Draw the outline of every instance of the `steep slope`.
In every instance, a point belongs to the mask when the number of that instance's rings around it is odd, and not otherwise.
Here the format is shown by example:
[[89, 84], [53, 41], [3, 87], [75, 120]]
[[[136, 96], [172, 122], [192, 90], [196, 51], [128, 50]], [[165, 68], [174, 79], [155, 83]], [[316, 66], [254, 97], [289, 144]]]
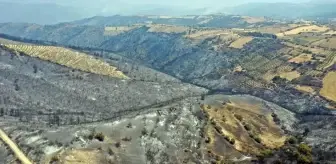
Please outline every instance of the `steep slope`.
[[[26, 31], [23, 33], [18, 33], [19, 28], [9, 28], [14, 24], [6, 24], [0, 27], [0, 31], [17, 36], [40, 40], [51, 41], [61, 44], [79, 47], [97, 48], [98, 49], [121, 53], [125, 57], [144, 63], [149, 66], [162, 71], [179, 78], [214, 90], [222, 90], [233, 91], [239, 93], [248, 93], [273, 101], [297, 112], [302, 113], [330, 113], [324, 108], [325, 101], [320, 99], [315, 99], [309, 95], [295, 96], [299, 93], [291, 88], [274, 86], [273, 77], [278, 76], [293, 79], [292, 75], [299, 74], [292, 70], [298, 67], [293, 64], [288, 62], [282, 51], [291, 47], [281, 43], [281, 40], [274, 38], [274, 35], [261, 35], [257, 33], [245, 33], [235, 32], [239, 35], [254, 37], [254, 39], [247, 44], [241, 49], [230, 48], [224, 44], [222, 48], [218, 50], [213, 46], [217, 44], [222, 44], [219, 38], [215, 36], [206, 37], [196, 42], [184, 37], [183, 33], [148, 32], [149, 27], [143, 26], [112, 36], [103, 36], [103, 28], [99, 27], [87, 27], [90, 31], [84, 30], [83, 32], [73, 35], [72, 39], [65, 38], [64, 35], [56, 35], [61, 37], [48, 37], [48, 34], [60, 30], [59, 33], [63, 34], [67, 34], [78, 28], [84, 28], [87, 26], [78, 26], [70, 27], [62, 25], [41, 27], [43, 30]], [[247, 71], [239, 73], [232, 71], [239, 65], [246, 69]], [[223, 37], [231, 37], [232, 34], [228, 33], [223, 35]], [[90, 33], [91, 30], [102, 32], [96, 33]], [[93, 36], [93, 40], [88, 40], [89, 36]], [[265, 63], [269, 67], [263, 67]], [[28, 28], [20, 26], [22, 29]]]
[[[47, 61], [32, 57], [23, 53], [18, 55], [1, 47], [0, 52], [0, 115], [1, 119], [0, 126], [10, 137], [34, 162], [41, 163], [48, 157], [53, 161], [52, 154], [63, 148], [66, 152], [64, 156], [71, 155], [75, 158], [83, 159], [78, 156], [82, 153], [83, 146], [94, 152], [98, 149], [94, 148], [96, 144], [95, 139], [88, 139], [91, 131], [95, 131], [96, 127], [100, 127], [106, 136], [110, 135], [111, 139], [123, 141], [127, 145], [128, 135], [135, 138], [128, 147], [128, 151], [140, 150], [139, 158], [143, 158], [143, 163], [147, 162], [146, 155], [150, 158], [150, 153], [168, 157], [173, 161], [174, 155], [168, 145], [174, 143], [191, 149], [196, 153], [195, 143], [199, 142], [200, 138], [196, 135], [200, 130], [203, 124], [194, 115], [195, 111], [189, 108], [198, 101], [200, 95], [204, 95], [208, 90], [193, 85], [182, 83], [177, 79], [143, 66], [131, 63], [126, 59], [119, 60], [121, 56], [110, 54], [115, 60], [106, 59], [106, 63], [115, 64], [123, 70], [127, 71], [127, 75], [134, 79], [122, 79], [112, 76], [105, 76], [93, 73], [76, 70], [55, 63], [51, 60]], [[130, 126], [129, 132], [125, 131], [127, 136], [113, 136], [109, 128], [122, 129], [118, 124], [118, 120], [129, 117], [128, 121], [135, 120], [134, 124], [140, 126], [132, 131]], [[128, 154], [121, 150], [115, 149], [126, 155], [117, 157], [118, 163], [123, 163], [132, 157], [132, 153]], [[173, 121], [177, 127], [170, 128], [171, 133], [164, 133], [163, 127], [168, 128]], [[100, 145], [106, 148], [117, 143], [108, 140]], [[160, 148], [160, 152], [153, 151], [158, 147], [152, 141], [165, 145], [166, 149]], [[97, 161], [108, 156], [105, 148], [103, 153], [99, 153]], [[179, 131], [185, 131], [187, 127], [193, 127], [186, 130], [190, 132], [187, 136], [181, 136]], [[166, 141], [160, 141], [154, 136], [154, 132], [161, 137], [167, 137]], [[5, 156], [5, 161], [15, 161], [15, 156]], [[195, 124], [187, 126], [184, 122], [186, 118], [191, 119], [186, 122], [195, 122]], [[113, 126], [101, 123], [103, 122], [114, 123]], [[67, 152], [72, 148], [76, 147], [77, 151]], [[156, 122], [152, 116], [159, 114]], [[143, 128], [148, 128], [148, 133], [143, 133]], [[171, 109], [178, 106], [182, 106], [176, 111]], [[161, 122], [169, 119], [164, 127]], [[186, 159], [195, 160], [190, 154]], [[37, 51], [33, 53], [38, 56], [41, 52]], [[92, 160], [96, 157], [89, 152], [88, 156], [92, 155]], [[164, 159], [158, 158], [154, 160], [160, 161]], [[165, 110], [164, 114], [157, 112]], [[183, 152], [182, 147], [177, 150]], [[182, 117], [183, 120], [175, 120]], [[144, 147], [142, 143], [148, 143]], [[145, 125], [141, 124], [144, 119]], [[185, 111], [181, 113], [182, 107]], [[76, 132], [84, 132], [79, 134]]]
[[[138, 109], [158, 103], [186, 97], [196, 94], [200, 94], [205, 90], [201, 89], [193, 90], [193, 86], [176, 83], [168, 83], [138, 81], [124, 80], [117, 78], [105, 76], [100, 76], [95, 74], [78, 71], [47, 62], [42, 61], [36, 58], [32, 58], [24, 55], [20, 56], [10, 53], [2, 49], [1, 62], [1, 101], [4, 107], [21, 111], [23, 114], [24, 119], [31, 120], [26, 114], [37, 115], [37, 121], [42, 122], [46, 121], [49, 112], [68, 113], [78, 113], [84, 123], [89, 120], [92, 121], [106, 119], [113, 116], [115, 112], [130, 111]], [[62, 124], [69, 124], [64, 116], [59, 123]], [[140, 73], [143, 69], [134, 71]], [[84, 116], [88, 114], [90, 118]], [[42, 112], [42, 115], [37, 113]]]
[[127, 79], [128, 77], [114, 67], [111, 66], [105, 62], [101, 60], [95, 58], [84, 53], [81, 53], [60, 47], [48, 46], [27, 45], [13, 44], [4, 44], [3, 46], [8, 49], [16, 52], [23, 53], [30, 56], [39, 58], [43, 60], [50, 61], [54, 63], [66, 66], [71, 68], [80, 70], [86, 72], [109, 76], [114, 77]]

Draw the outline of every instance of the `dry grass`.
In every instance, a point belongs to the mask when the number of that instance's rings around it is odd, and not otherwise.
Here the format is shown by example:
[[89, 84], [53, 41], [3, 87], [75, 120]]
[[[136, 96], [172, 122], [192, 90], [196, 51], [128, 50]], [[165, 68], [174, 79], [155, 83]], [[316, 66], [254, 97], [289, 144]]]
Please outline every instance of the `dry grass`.
[[329, 105], [324, 106], [330, 110], [336, 110], [336, 106], [334, 106], [327, 104]]
[[292, 66], [285, 64], [282, 65], [278, 67], [273, 69], [274, 68], [269, 69], [269, 71], [268, 71], [264, 74], [262, 76], [263, 79], [269, 82], [272, 82], [272, 80], [275, 76], [279, 76], [288, 80], [293, 80], [291, 79], [296, 78], [300, 76], [301, 75], [297, 73], [299, 72], [293, 71], [295, 72], [291, 71], [293, 68]]
[[243, 68], [242, 67], [238, 65], [238, 66], [235, 67], [233, 71], [236, 72], [242, 72], [243, 70]]
[[103, 160], [103, 153], [97, 150], [81, 149], [76, 149], [78, 150], [73, 150], [66, 152], [65, 152], [62, 154], [61, 154], [59, 163], [64, 164], [100, 164], [103, 162], [108, 162]]
[[279, 33], [276, 35], [280, 37], [284, 36], [289, 35], [294, 35], [304, 32], [324, 32], [328, 30], [329, 30], [329, 28], [325, 26], [310, 25], [307, 25], [303, 26], [292, 29], [291, 30], [280, 33]]
[[319, 41], [313, 43], [312, 45], [320, 46], [321, 47], [328, 48], [332, 49], [330, 48], [336, 49], [336, 37], [331, 38], [323, 39]]
[[251, 24], [263, 22], [266, 20], [264, 17], [255, 17], [245, 16], [240, 17], [244, 19], [245, 22], [246, 20], [246, 22]]
[[295, 88], [300, 91], [305, 93], [309, 93], [314, 94], [315, 92], [315, 91], [312, 87], [308, 86], [305, 86], [297, 85]]
[[184, 26], [165, 25], [163, 24], [156, 24], [154, 25], [148, 25], [149, 29], [148, 31], [150, 32], [154, 32], [171, 33], [183, 33], [189, 31], [187, 30], [191, 30], [192, 29]]
[[228, 35], [232, 34], [233, 36], [233, 33], [231, 31], [223, 29], [217, 29], [219, 30], [215, 29], [212, 30], [208, 29], [202, 29], [198, 30], [194, 30], [191, 34], [185, 36], [188, 38], [193, 39], [197, 39], [206, 38], [222, 35]]
[[253, 40], [253, 37], [242, 37], [238, 39], [232, 43], [231, 44], [229, 47], [235, 48], [239, 48], [240, 49], [244, 47], [244, 45]]
[[162, 15], [158, 16], [145, 16], [152, 19], [193, 19], [196, 17], [194, 16], [169, 16]]
[[299, 24], [287, 24], [289, 25], [275, 24], [277, 25], [268, 26], [257, 28], [256, 27], [255, 31], [265, 33], [277, 34], [291, 29], [300, 26]]
[[[207, 132], [212, 141], [216, 141], [220, 139], [215, 138], [216, 134], [220, 135], [225, 138], [225, 136], [229, 138], [233, 138], [236, 142], [232, 146], [237, 150], [248, 153], [257, 154], [266, 147], [269, 148], [277, 148], [283, 145], [286, 138], [282, 131], [274, 122], [270, 112], [265, 110], [261, 109], [262, 104], [251, 104], [239, 102], [234, 102], [220, 107], [214, 106], [210, 108], [206, 104], [203, 110], [209, 115], [209, 119], [214, 121], [208, 122]], [[251, 139], [250, 133], [257, 137], [261, 138], [261, 143], [256, 142], [252, 137]], [[213, 142], [211, 147], [216, 147], [217, 142]], [[248, 131], [244, 125], [249, 125], [250, 129]], [[222, 134], [218, 133], [217, 130], [220, 130]], [[242, 117], [241, 121], [238, 116]]]
[[296, 71], [293, 71], [289, 72], [284, 72], [279, 74], [280, 77], [283, 78], [284, 78], [290, 81], [297, 78], [301, 76], [302, 75], [298, 72]]
[[304, 63], [310, 61], [311, 61], [312, 57], [312, 54], [302, 54], [289, 60], [289, 62], [296, 63]]
[[331, 35], [336, 34], [336, 31], [334, 30], [329, 30], [331, 31], [327, 31], [326, 33], [323, 33], [323, 35]]
[[121, 78], [129, 78], [114, 67], [110, 65], [102, 60], [96, 59], [92, 56], [87, 55], [87, 54], [74, 51], [62, 47], [46, 46], [19, 45], [8, 44], [4, 46], [15, 51], [22, 52], [27, 55], [40, 58], [40, 59], [52, 62], [68, 67], [76, 69], [87, 72], [114, 77]]
[[322, 96], [329, 100], [336, 101], [336, 72], [330, 72], [324, 77], [323, 82], [323, 86], [320, 92], [321, 96]]
[[105, 27], [104, 35], [113, 36], [129, 31], [137, 28], [141, 26], [108, 26], [110, 27]]

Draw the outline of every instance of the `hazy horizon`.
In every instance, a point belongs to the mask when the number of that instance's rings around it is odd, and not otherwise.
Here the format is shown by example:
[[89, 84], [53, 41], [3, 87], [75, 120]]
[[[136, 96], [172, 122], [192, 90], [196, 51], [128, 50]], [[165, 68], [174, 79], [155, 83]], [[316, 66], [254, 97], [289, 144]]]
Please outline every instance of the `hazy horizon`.
[[[77, 0], [15, 0], [0, 0], [0, 2], [6, 2], [27, 4], [32, 3], [50, 3], [65, 6], [76, 8], [80, 10], [85, 10], [86, 13], [85, 16], [94, 16], [98, 15], [105, 16], [118, 14], [125, 15], [150, 14], [159, 14], [161, 11], [163, 16], [166, 13], [170, 13], [172, 15], [194, 14], [201, 11], [193, 11], [196, 10], [204, 9], [203, 13], [198, 14], [207, 14], [215, 12], [220, 12], [222, 8], [226, 7], [230, 7], [243, 4], [252, 3], [261, 3], [270, 2], [267, 0], [238, 0], [234, 1], [212, 0], [172, 0], [168, 1], [146, 0], [139, 1], [137, 0]], [[294, 2], [291, 0], [275, 0], [270, 3], [282, 2], [287, 3], [302, 3], [312, 1], [310, 0], [298, 0]], [[83, 11], [79, 11], [80, 13]]]
[[[96, 16], [128, 15], [169, 15], [173, 16], [188, 15], [202, 15], [218, 13], [231, 14], [242, 14], [240, 13], [234, 13], [237, 9], [229, 10], [234, 6], [252, 3], [299, 3], [310, 4], [324, 2], [335, 2], [335, 0], [298, 0], [294, 2], [291, 0], [275, 0], [271, 2], [267, 0], [238, 0], [234, 1], [208, 0], [172, 0], [168, 1], [146, 0], [139, 1], [135, 0], [70, 0], [1, 0], [0, 10], [2, 15], [9, 15], [12, 17], [4, 17], [0, 19], [0, 22], [29, 22], [46, 24], [71, 21]], [[268, 11], [273, 11], [273, 9], [265, 8]], [[250, 7], [248, 4], [244, 6]], [[246, 10], [249, 12], [250, 9]]]

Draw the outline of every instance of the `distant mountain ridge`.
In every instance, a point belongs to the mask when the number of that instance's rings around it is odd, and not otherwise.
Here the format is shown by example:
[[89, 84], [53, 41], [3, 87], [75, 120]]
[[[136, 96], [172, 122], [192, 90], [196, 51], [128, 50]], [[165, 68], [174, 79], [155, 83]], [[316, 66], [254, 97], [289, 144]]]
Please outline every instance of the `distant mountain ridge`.
[[[331, 13], [335, 13], [336, 1], [327, 1], [321, 2], [315, 1], [311, 3], [250, 3], [228, 8], [226, 8], [226, 11], [232, 14], [246, 15], [251, 16], [265, 16], [279, 18], [303, 18], [320, 17], [326, 14], [329, 18]], [[336, 14], [332, 14], [331, 18], [332, 17], [336, 17]]]
[[84, 18], [83, 15], [78, 12], [78, 10], [68, 6], [63, 6], [55, 4], [49, 3], [34, 4], [26, 3], [28, 4], [5, 2], [0, 2], [0, 22], [17, 22], [45, 24], [54, 24], [62, 22], [70, 21]]

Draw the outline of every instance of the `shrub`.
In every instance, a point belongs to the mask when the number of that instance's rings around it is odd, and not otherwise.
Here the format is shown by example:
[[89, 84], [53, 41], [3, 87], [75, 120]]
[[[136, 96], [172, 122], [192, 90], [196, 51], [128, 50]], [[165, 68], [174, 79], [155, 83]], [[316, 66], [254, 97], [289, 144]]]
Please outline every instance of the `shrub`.
[[120, 142], [116, 142], [115, 145], [116, 148], [120, 148], [121, 147], [121, 143]]
[[258, 143], [261, 143], [261, 138], [260, 137], [255, 135], [251, 133], [249, 133], [249, 136], [253, 139]]
[[235, 139], [233, 138], [231, 138], [229, 142], [233, 145], [235, 144]]
[[278, 116], [273, 112], [271, 115], [273, 118]]
[[102, 142], [103, 140], [104, 142], [105, 137], [103, 133], [99, 133], [95, 134], [94, 138]]
[[227, 120], [225, 116], [223, 116], [222, 119], [223, 122], [226, 122]]
[[33, 72], [36, 73], [38, 72], [38, 69], [36, 64], [34, 64], [33, 67]]
[[293, 145], [298, 143], [298, 142], [297, 138], [296, 138], [292, 136], [287, 140], [288, 142], [288, 143]]
[[114, 156], [114, 150], [113, 152], [112, 148], [109, 148], [108, 150], [108, 154], [112, 156], [113, 154]]
[[312, 156], [307, 156], [300, 154], [297, 160], [299, 164], [312, 164], [313, 163], [312, 160]]
[[255, 137], [254, 140], [259, 143], [261, 143], [261, 138], [259, 137]]
[[303, 136], [307, 136], [309, 134], [310, 130], [307, 126], [304, 130], [303, 135]]
[[224, 139], [228, 141], [229, 143], [230, 139], [228, 136], [224, 135]]
[[234, 114], [235, 118], [239, 120], [240, 121], [244, 120], [242, 119], [244, 118], [240, 115], [236, 114]]
[[132, 128], [132, 123], [128, 123], [129, 124], [125, 127], [129, 128]]
[[312, 152], [312, 148], [306, 144], [302, 143], [300, 144], [299, 144], [298, 148], [299, 152], [306, 155], [310, 155]]
[[19, 91], [20, 90], [20, 86], [18, 84], [15, 84], [14, 88], [15, 86], [15, 91]]
[[308, 54], [312, 54], [312, 51], [307, 50], [303, 50], [302, 52]]
[[257, 155], [258, 158], [263, 160], [263, 159], [271, 157], [273, 155], [273, 151], [269, 149], [264, 149], [266, 150], [262, 150], [258, 156]]
[[223, 134], [222, 129], [223, 128], [217, 125], [214, 125], [215, 130], [220, 134]]
[[59, 160], [59, 156], [57, 155], [55, 156], [53, 156], [50, 161], [51, 164], [54, 163], [58, 162]]
[[144, 129], [141, 131], [142, 136], [148, 135], [148, 132], [146, 128], [142, 128]]
[[247, 124], [245, 124], [244, 127], [247, 131], [250, 131], [252, 129], [251, 125]]
[[89, 141], [90, 140], [93, 140], [95, 135], [94, 131], [93, 133], [92, 131], [88, 136]]
[[227, 104], [227, 108], [230, 112], [231, 111], [234, 109], [232, 106], [228, 105]]
[[229, 136], [224, 135], [224, 139], [228, 141], [230, 144], [234, 145], [235, 143], [235, 139], [234, 138], [230, 138]]
[[211, 138], [210, 137], [206, 137], [205, 143], [210, 143], [211, 142]]
[[132, 137], [126, 137], [122, 138], [123, 141], [128, 142], [132, 140]]

